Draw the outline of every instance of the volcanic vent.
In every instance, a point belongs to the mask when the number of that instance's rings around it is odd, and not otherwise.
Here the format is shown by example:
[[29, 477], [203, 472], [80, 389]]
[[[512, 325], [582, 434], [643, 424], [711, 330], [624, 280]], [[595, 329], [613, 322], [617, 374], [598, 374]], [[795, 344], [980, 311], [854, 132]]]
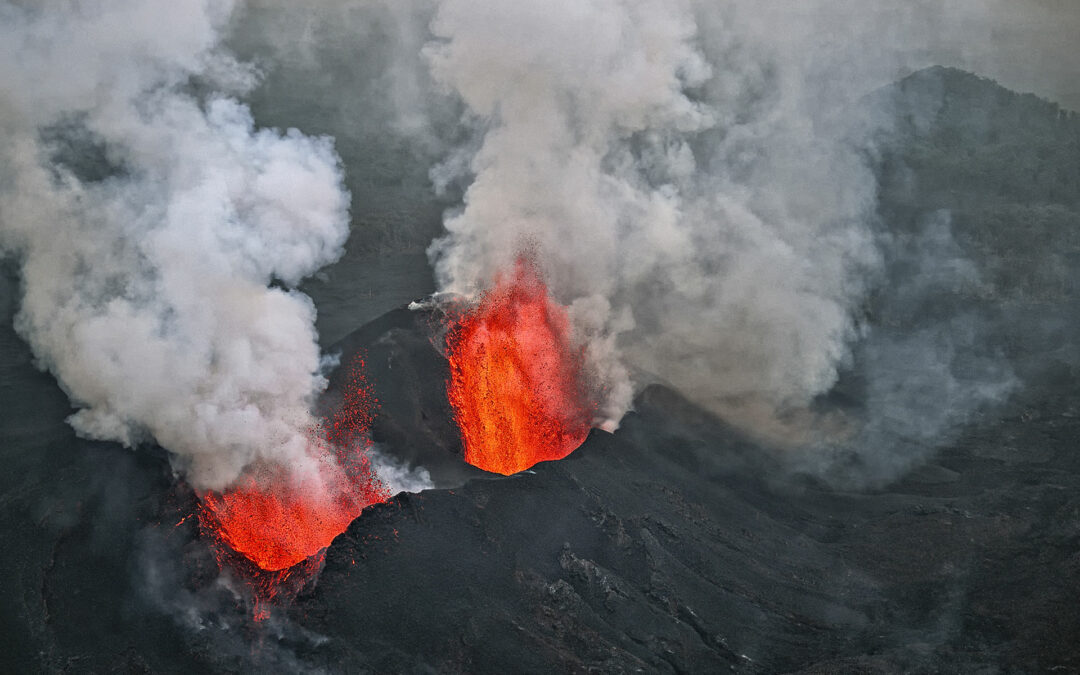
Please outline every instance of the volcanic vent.
[[[463, 447], [465, 462], [482, 470], [507, 475], [520, 472], [539, 462], [561, 459], [580, 446], [588, 435], [596, 410], [596, 393], [589, 387], [582, 347], [574, 341], [569, 313], [552, 298], [535, 259], [522, 255], [473, 302], [453, 306], [439, 320], [446, 331], [446, 402]], [[340, 405], [310, 432], [308, 469], [263, 463], [251, 467], [237, 483], [222, 491], [200, 494], [199, 524], [217, 545], [219, 563], [238, 571], [254, 591], [255, 619], [266, 617], [269, 600], [293, 595], [321, 567], [326, 548], [371, 504], [384, 502], [392, 495], [373, 470], [368, 454], [379, 405], [365, 371], [366, 363], [358, 355], [344, 380]], [[399, 373], [389, 373], [393, 351], [383, 354], [385, 338], [377, 347], [376, 376], [393, 398]], [[383, 438], [395, 449], [402, 438]]]
[[454, 318], [446, 339], [450, 370], [448, 396], [463, 439], [465, 461], [482, 469], [506, 475], [524, 470], [539, 462], [561, 459], [578, 447], [587, 437], [597, 407], [585, 380], [583, 352], [572, 340], [570, 320], [565, 309], [552, 299], [534, 260], [522, 254], [511, 269], [498, 275], [492, 288]]
[[234, 485], [221, 493], [209, 492], [201, 495], [200, 521], [216, 541], [248, 559], [261, 570], [275, 572], [288, 569], [318, 555], [369, 505], [385, 501], [391, 495], [372, 470], [366, 452], [370, 444], [368, 433], [377, 404], [364, 375], [364, 362], [358, 358], [353, 365], [341, 408], [319, 427], [311, 430], [309, 452], [311, 470], [301, 473], [285, 466], [263, 465], [251, 470]]

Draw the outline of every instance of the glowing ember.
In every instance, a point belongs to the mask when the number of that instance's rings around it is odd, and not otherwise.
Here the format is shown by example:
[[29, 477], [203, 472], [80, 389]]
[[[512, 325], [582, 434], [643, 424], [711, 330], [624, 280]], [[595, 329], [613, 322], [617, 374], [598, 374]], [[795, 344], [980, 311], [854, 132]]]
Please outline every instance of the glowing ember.
[[363, 361], [357, 361], [341, 409], [325, 426], [326, 440], [313, 433], [309, 451], [317, 469], [304, 475], [280, 466], [263, 466], [251, 472], [223, 493], [202, 494], [201, 523], [214, 537], [264, 570], [272, 571], [285, 570], [320, 553], [370, 504], [385, 501], [390, 495], [371, 469], [364, 452], [367, 447], [366, 433], [377, 404], [363, 378]]
[[595, 408], [584, 385], [582, 352], [571, 343], [569, 320], [566, 311], [549, 297], [546, 285], [531, 261], [521, 256], [516, 263], [512, 276], [503, 274], [477, 304], [456, 319], [447, 336], [451, 375], [447, 392], [463, 437], [466, 461], [482, 469], [506, 475], [522, 471], [539, 462], [563, 458], [579, 446], [589, 432]]

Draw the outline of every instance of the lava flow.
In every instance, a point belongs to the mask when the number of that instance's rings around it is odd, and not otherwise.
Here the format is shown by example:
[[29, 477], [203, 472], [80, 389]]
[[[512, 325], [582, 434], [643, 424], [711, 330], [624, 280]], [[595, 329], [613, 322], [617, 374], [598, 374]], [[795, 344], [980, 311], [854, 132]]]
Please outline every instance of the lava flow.
[[223, 493], [203, 494], [199, 520], [214, 538], [267, 572], [285, 570], [319, 554], [370, 504], [385, 501], [390, 495], [371, 468], [366, 456], [367, 434], [376, 403], [363, 377], [361, 360], [354, 367], [341, 410], [319, 430], [312, 431], [309, 451], [314, 469], [302, 476], [284, 466], [263, 466], [249, 473]]
[[466, 462], [485, 470], [507, 475], [527, 469], [538, 462], [561, 459], [578, 447], [588, 435], [595, 409], [585, 383], [582, 351], [571, 340], [570, 322], [566, 310], [550, 298], [548, 290], [534, 263], [524, 256], [517, 260], [512, 274], [499, 274], [492, 289], [453, 321], [447, 336], [450, 377], [447, 392], [463, 437]]

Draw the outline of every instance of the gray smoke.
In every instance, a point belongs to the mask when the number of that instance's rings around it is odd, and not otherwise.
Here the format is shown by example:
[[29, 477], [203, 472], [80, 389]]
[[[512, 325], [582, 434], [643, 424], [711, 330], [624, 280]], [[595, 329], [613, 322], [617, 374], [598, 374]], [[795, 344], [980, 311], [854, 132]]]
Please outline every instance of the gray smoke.
[[339, 256], [348, 231], [348, 195], [342, 187], [342, 170], [330, 139], [255, 127], [249, 109], [235, 98], [256, 84], [254, 71], [230, 56], [220, 45], [235, 3], [163, 0], [58, 1], [3, 2], [0, 11], [0, 247], [22, 260], [23, 301], [16, 325], [43, 365], [55, 374], [79, 410], [69, 420], [80, 435], [132, 445], [153, 439], [174, 453], [197, 488], [222, 488], [257, 458], [289, 464], [302, 473], [319, 469], [308, 451], [311, 400], [323, 387], [311, 300], [294, 289], [302, 279]]
[[[877, 218], [876, 143], [895, 116], [863, 102], [873, 90], [937, 59], [965, 64], [979, 57], [978, 42], [1017, 15], [1007, 3], [818, 1], [805, 3], [596, 0], [579, 2], [444, 0], [436, 4], [425, 55], [436, 83], [463, 103], [473, 139], [431, 172], [436, 185], [467, 184], [461, 208], [448, 214], [445, 234], [429, 248], [441, 290], [468, 295], [484, 288], [525, 247], [537, 250], [555, 296], [570, 307], [593, 370], [609, 392], [598, 422], [614, 427], [629, 405], [634, 387], [653, 380], [664, 382], [763, 439], [808, 451], [794, 461], [839, 476], [855, 456], [854, 480], [885, 481], [925, 456], [976, 411], [1003, 399], [1014, 383], [1010, 368], [982, 343], [981, 318], [961, 307], [933, 322], [912, 314], [911, 330], [896, 332], [868, 321], [865, 308], [881, 285], [906, 284], [885, 306], [892, 309], [928, 304], [948, 286], [895, 275], [912, 255], [926, 274], [964, 261], [950, 247], [947, 220], [924, 234], [929, 244], [892, 238]], [[820, 400], [855, 366], [866, 381], [859, 415], [830, 411]], [[973, 282], [954, 270], [948, 284]]]
[[[152, 436], [179, 455], [203, 486], [220, 486], [256, 457], [302, 457], [309, 399], [322, 388], [310, 304], [294, 285], [341, 253], [347, 209], [342, 172], [329, 140], [257, 129], [241, 97], [250, 99], [259, 119], [295, 121], [338, 138], [353, 191], [391, 216], [358, 223], [357, 241], [408, 248], [431, 238], [440, 205], [450, 205], [443, 233], [430, 249], [441, 290], [474, 293], [526, 245], [536, 247], [557, 299], [569, 306], [592, 368], [609, 393], [598, 422], [612, 428], [645, 382], [664, 381], [756, 435], [806, 452], [806, 464], [827, 472], [857, 456], [871, 478], [908, 466], [976, 412], [1007, 395], [1011, 375], [985, 339], [987, 312], [955, 304], [948, 311], [906, 314], [907, 308], [933, 306], [944, 289], [974, 284], [958, 248], [945, 256], [932, 246], [950, 236], [948, 222], [895, 238], [879, 220], [873, 161], [895, 111], [862, 104], [867, 94], [918, 68], [939, 63], [964, 67], [1068, 102], [1077, 100], [1073, 37], [1080, 12], [1055, 0], [1006, 1], [764, 0], [594, 0], [550, 3], [471, 0], [340, 0], [301, 7], [283, 0], [253, 0], [238, 14], [234, 3], [14, 2], [1, 3], [3, 167], [0, 171], [0, 245], [23, 259], [26, 294], [19, 328], [81, 409], [72, 420], [81, 433], [133, 443]], [[822, 401], [852, 381], [864, 401], [859, 411], [836, 412]], [[270, 74], [264, 84], [222, 47], [223, 39]], [[899, 273], [914, 266], [932, 275], [952, 269], [948, 285]], [[423, 172], [429, 170], [442, 203], [420, 198]], [[888, 314], [916, 319], [900, 330], [881, 320]]]
[[774, 410], [802, 406], [831, 386], [857, 332], [852, 310], [866, 293], [863, 279], [879, 262], [870, 226], [875, 202], [873, 175], [859, 154], [843, 141], [846, 127], [827, 119], [807, 78], [821, 65], [766, 30], [768, 10], [739, 3], [645, 2], [534, 3], [458, 2], [440, 2], [427, 52], [436, 80], [461, 96], [484, 140], [467, 168], [475, 176], [464, 196], [465, 207], [445, 222], [449, 233], [431, 248], [442, 290], [468, 294], [485, 287], [527, 241], [537, 245], [556, 296], [570, 305], [588, 339], [593, 367], [605, 376], [610, 396], [602, 413], [615, 423], [630, 403], [626, 362], [643, 377], [665, 380], [712, 409], [731, 415], [735, 409], [775, 419]]
[[846, 484], [879, 484], [893, 479], [930, 457], [937, 448], [953, 439], [963, 425], [1007, 399], [1020, 383], [996, 339], [1000, 336], [999, 320], [985, 302], [995, 290], [955, 240], [948, 212], [933, 212], [911, 230], [893, 233], [882, 246], [886, 252], [885, 279], [869, 302], [874, 324], [853, 347], [854, 362], [832, 394], [834, 398], [846, 398], [855, 404], [820, 407], [829, 412], [816, 419], [818, 439], [809, 443], [813, 451], [789, 455], [794, 466]]

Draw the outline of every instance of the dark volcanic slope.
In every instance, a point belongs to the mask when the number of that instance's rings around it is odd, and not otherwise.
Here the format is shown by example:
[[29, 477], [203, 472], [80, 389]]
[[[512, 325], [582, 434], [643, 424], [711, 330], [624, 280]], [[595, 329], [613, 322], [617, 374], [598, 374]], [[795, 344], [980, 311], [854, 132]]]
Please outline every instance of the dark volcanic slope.
[[[330, 549], [321, 578], [281, 616], [256, 626], [250, 620], [239, 584], [220, 573], [191, 519], [192, 497], [170, 472], [165, 454], [77, 440], [62, 420], [72, 409], [52, 379], [33, 368], [28, 350], [11, 329], [18, 280], [0, 268], [0, 454], [6, 471], [0, 472], [0, 672], [627, 672], [939, 672], [1080, 672], [1080, 401], [1075, 384], [1080, 368], [1080, 122], [1074, 114], [957, 71], [933, 68], [881, 93], [902, 113], [878, 165], [883, 226], [917, 252], [936, 248], [925, 224], [947, 211], [953, 243], [942, 261], [970, 260], [981, 276], [974, 288], [939, 278], [924, 302], [907, 304], [884, 293], [875, 306], [878, 324], [901, 335], [964, 307], [977, 334], [1009, 363], [1019, 382], [1008, 406], [975, 412], [947, 436], [951, 439], [908, 476], [878, 491], [847, 493], [791, 478], [765, 452], [667, 389], [648, 389], [616, 435], [597, 432], [570, 458], [509, 479], [495, 479], [464, 466], [444, 395], [445, 363], [432, 345], [428, 315], [398, 309], [340, 341], [344, 364], [362, 352], [383, 407], [373, 434], [393, 455], [428, 468], [441, 488], [369, 509]], [[356, 323], [355, 276], [343, 271], [315, 293], [333, 335]], [[927, 273], [900, 254], [888, 262], [894, 279], [923, 278]], [[335, 376], [326, 404], [341, 392]]]
[[[984, 422], [908, 478], [879, 492], [845, 493], [785, 478], [764, 452], [669, 390], [657, 387], [644, 391], [621, 429], [613, 435], [597, 431], [569, 458], [511, 478], [479, 477], [460, 487], [402, 496], [366, 511], [329, 549], [322, 576], [279, 617], [252, 625], [237, 585], [221, 575], [192, 523], [173, 527], [190, 495], [166, 492], [168, 477], [159, 459], [103, 448], [75, 456], [109, 466], [112, 478], [87, 486], [88, 501], [64, 507], [68, 514], [9, 512], [59, 533], [37, 573], [29, 547], [9, 565], [20, 573], [19, 611], [7, 620], [32, 631], [4, 656], [11, 669], [80, 672], [454, 672], [815, 672], [1068, 672], [1080, 669], [1080, 456], [1080, 400], [1066, 391], [1045, 389], [1036, 406], [1019, 416]], [[380, 379], [382, 440], [403, 443], [446, 480], [461, 469], [448, 418], [438, 353], [430, 343], [427, 315], [400, 310], [370, 325], [343, 343], [366, 354], [370, 373], [391, 369], [402, 379]]]
[[[528, 672], [579, 671], [714, 672], [732, 667], [743, 672], [861, 672], [954, 671], [1003, 666], [1025, 672], [1080, 668], [1076, 645], [1080, 635], [1080, 465], [1073, 448], [1080, 429], [1078, 402], [1044, 401], [1042, 412], [997, 422], [943, 452], [940, 460], [884, 491], [850, 495], [807, 484], [767, 480], [778, 473], [754, 446], [668, 390], [653, 387], [638, 397], [637, 410], [614, 435], [596, 431], [572, 457], [508, 479], [476, 480], [458, 489], [405, 495], [365, 513], [330, 549], [326, 569], [313, 593], [302, 598], [291, 615], [307, 628], [332, 639], [309, 655], [332, 670], [365, 667], [375, 672]], [[400, 344], [405, 318], [398, 314], [389, 333]], [[410, 350], [398, 349], [394, 358], [407, 362]], [[412, 342], [423, 360], [422, 341]]]

